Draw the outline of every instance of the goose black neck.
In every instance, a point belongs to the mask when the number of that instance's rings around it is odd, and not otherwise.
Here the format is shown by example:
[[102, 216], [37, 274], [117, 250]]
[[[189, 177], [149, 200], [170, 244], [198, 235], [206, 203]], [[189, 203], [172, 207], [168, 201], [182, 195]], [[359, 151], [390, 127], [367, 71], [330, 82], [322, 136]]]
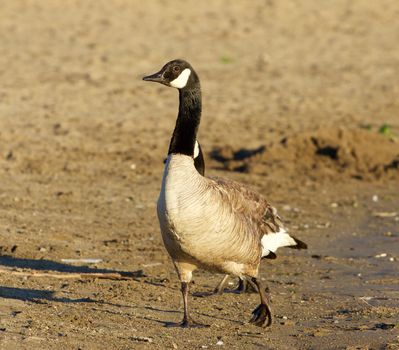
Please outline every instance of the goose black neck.
[[186, 87], [179, 90], [179, 111], [175, 127], [171, 141], [168, 154], [184, 154], [193, 157], [196, 138], [201, 116], [201, 94], [199, 81], [192, 87]]

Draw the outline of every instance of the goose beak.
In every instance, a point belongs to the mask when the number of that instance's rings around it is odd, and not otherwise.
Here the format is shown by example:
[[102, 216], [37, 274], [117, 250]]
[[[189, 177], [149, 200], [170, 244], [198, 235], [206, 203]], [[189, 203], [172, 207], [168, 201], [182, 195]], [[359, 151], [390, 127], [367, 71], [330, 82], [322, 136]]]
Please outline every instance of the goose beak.
[[163, 76], [163, 72], [161, 71], [154, 74], [147, 76], [143, 77], [144, 82], [145, 81], [149, 81], [161, 83], [165, 83], [165, 80]]

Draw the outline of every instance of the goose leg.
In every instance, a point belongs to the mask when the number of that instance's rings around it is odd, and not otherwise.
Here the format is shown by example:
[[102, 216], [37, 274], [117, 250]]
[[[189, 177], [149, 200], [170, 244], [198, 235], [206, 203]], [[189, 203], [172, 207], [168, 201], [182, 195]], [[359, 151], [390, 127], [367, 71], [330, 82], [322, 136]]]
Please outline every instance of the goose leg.
[[202, 324], [197, 322], [192, 319], [189, 313], [188, 305], [188, 301], [189, 283], [187, 282], [181, 282], [181, 290], [183, 298], [184, 308], [184, 314], [183, 319], [181, 322], [177, 323], [169, 323], [165, 326], [169, 327], [173, 327], [192, 328], [200, 328], [209, 327], [209, 325]]
[[269, 327], [272, 323], [272, 314], [270, 304], [270, 299], [268, 294], [268, 290], [265, 289], [257, 278], [251, 276], [250, 281], [255, 284], [258, 290], [261, 302], [259, 306], [252, 312], [252, 317], [249, 322], [255, 325], [262, 327]]
[[228, 281], [229, 275], [226, 274], [220, 282], [216, 287], [213, 293], [216, 294], [220, 295], [224, 293], [225, 286], [227, 281]]
[[[257, 292], [257, 288], [255, 284], [250, 280], [239, 278], [239, 282], [236, 288], [235, 288], [229, 291], [237, 294]], [[229, 277], [229, 275], [225, 275], [223, 278], [214, 290], [213, 294], [217, 294], [220, 295], [224, 293], [226, 283]]]
[[238, 285], [233, 291], [240, 294], [243, 293], [250, 293], [257, 292], [257, 288], [255, 284], [250, 280], [245, 279], [243, 278], [239, 278], [239, 283]]

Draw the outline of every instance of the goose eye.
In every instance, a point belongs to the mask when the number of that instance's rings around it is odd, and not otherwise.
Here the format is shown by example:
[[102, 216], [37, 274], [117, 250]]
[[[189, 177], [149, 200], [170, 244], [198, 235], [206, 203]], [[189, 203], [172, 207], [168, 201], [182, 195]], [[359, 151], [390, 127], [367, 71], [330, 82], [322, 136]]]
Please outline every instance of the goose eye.
[[178, 66], [174, 66], [173, 68], [173, 72], [177, 73], [178, 72], [180, 71], [180, 67]]

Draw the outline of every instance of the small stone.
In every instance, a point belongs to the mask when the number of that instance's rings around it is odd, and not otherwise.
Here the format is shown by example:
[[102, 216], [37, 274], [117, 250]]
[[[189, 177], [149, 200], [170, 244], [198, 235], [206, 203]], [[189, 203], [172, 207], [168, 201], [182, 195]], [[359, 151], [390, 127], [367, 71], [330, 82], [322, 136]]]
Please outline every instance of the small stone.
[[216, 343], [217, 346], [223, 346], [224, 344], [225, 343], [221, 340], [218, 340]]
[[331, 331], [328, 329], [320, 328], [316, 330], [313, 334], [313, 336], [318, 337], [323, 337], [327, 336], [331, 334]]
[[132, 170], [136, 170], [136, 165], [137, 164], [133, 163], [130, 165], [130, 169]]
[[395, 258], [394, 257], [390, 257], [389, 260], [389, 261], [394, 262], [395, 260]]
[[369, 326], [365, 325], [360, 325], [358, 328], [359, 330], [364, 331], [368, 330], [371, 328]]
[[6, 155], [6, 157], [5, 155], [6, 160], [10, 160], [14, 159], [13, 151], [11, 149]]
[[313, 254], [312, 256], [311, 254], [311, 258], [320, 260], [322, 257], [322, 256], [317, 254]]
[[153, 343], [153, 339], [148, 337], [138, 336], [132, 336], [131, 339], [132, 340], [143, 342]]
[[396, 327], [395, 324], [379, 323], [377, 324], [375, 324], [374, 329], [379, 329], [388, 330], [392, 329]]
[[379, 200], [378, 195], [373, 195], [372, 198], [373, 203], [374, 202], [378, 202]]
[[387, 257], [387, 253], [383, 253], [375, 255], [375, 258], [380, 258]]
[[330, 206], [332, 208], [337, 208], [338, 206], [338, 204], [334, 202], [335, 203], [331, 203]]
[[396, 212], [375, 212], [371, 214], [374, 215], [372, 216], [383, 218], [389, 218], [394, 217], [396, 219], [397, 216], [398, 218], [398, 213]]

